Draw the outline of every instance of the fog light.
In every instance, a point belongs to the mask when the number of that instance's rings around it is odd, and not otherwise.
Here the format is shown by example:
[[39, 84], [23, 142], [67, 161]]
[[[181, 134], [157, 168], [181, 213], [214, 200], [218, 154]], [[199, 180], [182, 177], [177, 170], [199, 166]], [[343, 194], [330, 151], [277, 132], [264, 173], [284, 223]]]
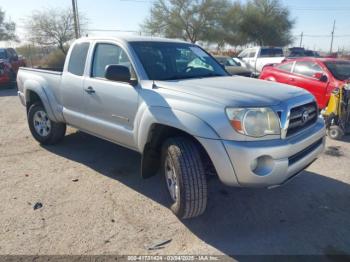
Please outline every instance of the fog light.
[[258, 164], [258, 159], [254, 159], [251, 164], [251, 170], [253, 171], [257, 168]]
[[274, 167], [275, 162], [271, 156], [261, 156], [253, 161], [251, 164], [251, 168], [254, 173], [259, 176], [265, 176], [269, 175], [272, 171]]

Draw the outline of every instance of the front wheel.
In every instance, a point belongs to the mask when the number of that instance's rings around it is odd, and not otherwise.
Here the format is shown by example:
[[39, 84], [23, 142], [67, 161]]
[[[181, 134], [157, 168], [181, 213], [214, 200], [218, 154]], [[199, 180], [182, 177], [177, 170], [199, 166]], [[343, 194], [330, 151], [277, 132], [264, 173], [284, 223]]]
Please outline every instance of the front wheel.
[[28, 122], [30, 130], [34, 138], [40, 143], [44, 145], [56, 144], [58, 142], [63, 139], [66, 131], [66, 125], [62, 123], [58, 123], [50, 120], [44, 107], [40, 104], [33, 104], [30, 108], [28, 112]]
[[205, 211], [207, 203], [207, 184], [204, 167], [200, 155], [200, 150], [196, 143], [190, 139], [179, 137], [169, 139], [164, 143], [162, 153], [162, 164], [166, 185], [168, 189], [172, 203], [171, 205], [171, 209], [175, 215], [182, 219], [195, 217], [200, 215]]

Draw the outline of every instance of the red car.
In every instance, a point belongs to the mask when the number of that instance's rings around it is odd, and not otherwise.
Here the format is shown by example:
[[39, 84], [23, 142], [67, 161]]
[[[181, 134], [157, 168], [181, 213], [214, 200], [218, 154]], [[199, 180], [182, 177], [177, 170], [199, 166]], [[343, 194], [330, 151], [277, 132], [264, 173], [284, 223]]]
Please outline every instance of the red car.
[[337, 87], [349, 81], [350, 79], [350, 61], [331, 58], [302, 58], [298, 59], [294, 59], [286, 61], [282, 63], [265, 67], [260, 75], [260, 79], [279, 82], [303, 88], [307, 90], [314, 95], [320, 108], [323, 109], [327, 106], [332, 91]]
[[0, 48], [0, 84], [9, 84], [17, 79], [16, 78], [16, 77], [19, 67], [25, 66], [26, 64], [24, 59], [19, 58], [16, 52], [13, 48]]

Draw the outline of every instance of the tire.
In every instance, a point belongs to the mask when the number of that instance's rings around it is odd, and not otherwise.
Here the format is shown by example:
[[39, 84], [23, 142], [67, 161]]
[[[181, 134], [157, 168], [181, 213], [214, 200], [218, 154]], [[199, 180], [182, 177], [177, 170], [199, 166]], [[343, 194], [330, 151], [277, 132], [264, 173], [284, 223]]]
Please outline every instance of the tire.
[[[207, 184], [205, 170], [200, 155], [200, 150], [196, 143], [189, 139], [181, 137], [168, 139], [163, 145], [162, 156], [162, 170], [172, 203], [170, 207], [174, 214], [181, 219], [193, 218], [204, 213], [207, 203]], [[170, 179], [171, 175], [174, 179]], [[174, 181], [176, 185], [174, 186]]]
[[58, 123], [53, 121], [48, 118], [46, 111], [42, 104], [37, 103], [30, 106], [28, 113], [28, 122], [31, 133], [34, 138], [41, 144], [45, 145], [49, 145], [56, 144], [64, 138], [66, 130], [66, 125], [62, 123]]
[[338, 126], [330, 126], [327, 130], [327, 135], [332, 139], [336, 140], [340, 140], [342, 139], [344, 135], [344, 131]]

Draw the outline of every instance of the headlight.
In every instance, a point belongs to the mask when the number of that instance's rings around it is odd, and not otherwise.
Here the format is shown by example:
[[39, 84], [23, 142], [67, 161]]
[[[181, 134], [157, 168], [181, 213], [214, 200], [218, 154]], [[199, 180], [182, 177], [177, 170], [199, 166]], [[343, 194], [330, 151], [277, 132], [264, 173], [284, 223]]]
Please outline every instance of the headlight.
[[280, 135], [281, 130], [279, 118], [273, 110], [269, 108], [227, 108], [226, 113], [230, 121], [233, 128], [238, 132], [245, 135], [253, 137], [261, 137], [269, 135]]

